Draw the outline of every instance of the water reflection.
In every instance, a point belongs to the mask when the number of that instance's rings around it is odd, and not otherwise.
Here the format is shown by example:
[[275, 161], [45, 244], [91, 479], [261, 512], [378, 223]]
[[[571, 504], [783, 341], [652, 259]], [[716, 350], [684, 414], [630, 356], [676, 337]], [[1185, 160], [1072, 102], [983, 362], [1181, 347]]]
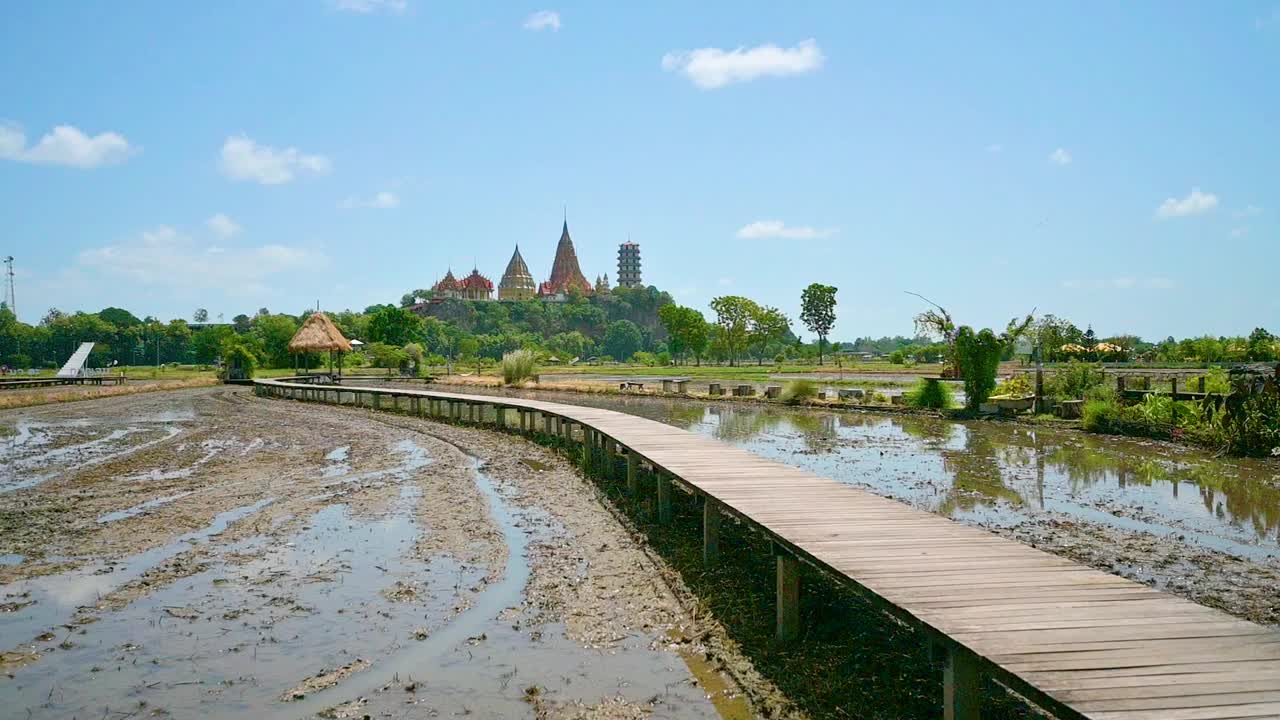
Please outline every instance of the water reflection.
[[520, 393], [548, 400], [621, 410], [731, 442], [770, 458], [964, 520], [980, 519], [987, 524], [1016, 524], [1035, 514], [1048, 512], [1161, 535], [1182, 534], [1189, 540], [1250, 558], [1280, 553], [1280, 465], [1267, 461], [1215, 457], [1194, 449], [1151, 442], [1000, 422], [955, 422], [926, 417], [814, 411], [740, 403], [707, 404], [695, 402], [550, 393]]

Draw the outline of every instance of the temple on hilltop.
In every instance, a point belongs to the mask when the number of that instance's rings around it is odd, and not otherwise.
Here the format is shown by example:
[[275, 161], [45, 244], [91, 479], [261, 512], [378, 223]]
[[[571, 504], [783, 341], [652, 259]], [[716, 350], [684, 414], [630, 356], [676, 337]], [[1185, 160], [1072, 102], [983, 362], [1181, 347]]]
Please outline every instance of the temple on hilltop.
[[533, 299], [537, 292], [537, 284], [520, 253], [517, 245], [499, 284], [498, 291], [498, 299], [502, 301], [521, 301]]
[[567, 226], [567, 218], [562, 229], [562, 233], [557, 248], [550, 278], [539, 286], [538, 295], [548, 300], [563, 299], [572, 289], [576, 289], [584, 295], [591, 295], [594, 291], [594, 287], [585, 277], [580, 268], [574, 247]]
[[457, 280], [450, 269], [444, 278], [435, 284], [432, 289], [433, 295], [433, 300], [457, 299], [466, 300], [491, 300], [494, 287], [493, 283], [476, 269], [469, 275], [461, 281]]
[[598, 275], [595, 284], [595, 294], [608, 294], [610, 291], [610, 286], [607, 273], [602, 275]]

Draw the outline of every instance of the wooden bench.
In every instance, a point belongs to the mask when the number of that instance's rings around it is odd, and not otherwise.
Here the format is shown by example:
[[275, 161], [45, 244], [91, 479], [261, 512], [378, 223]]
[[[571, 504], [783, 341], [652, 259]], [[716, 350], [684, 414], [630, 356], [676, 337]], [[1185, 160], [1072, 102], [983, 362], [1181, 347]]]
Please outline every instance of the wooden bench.
[[635, 381], [624, 381], [619, 383], [619, 387], [620, 391], [635, 391], [644, 392], [644, 383]]

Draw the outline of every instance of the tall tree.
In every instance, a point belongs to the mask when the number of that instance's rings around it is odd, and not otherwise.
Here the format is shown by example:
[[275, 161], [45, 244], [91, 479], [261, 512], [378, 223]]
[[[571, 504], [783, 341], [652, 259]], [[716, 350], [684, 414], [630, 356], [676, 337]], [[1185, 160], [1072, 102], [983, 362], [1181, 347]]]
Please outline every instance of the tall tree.
[[742, 296], [723, 296], [712, 299], [710, 306], [717, 315], [716, 323], [721, 330], [719, 339], [723, 344], [725, 352], [731, 366], [735, 365], [742, 351], [747, 346], [752, 318], [759, 308], [755, 302]]
[[659, 318], [668, 335], [668, 343], [672, 355], [678, 359], [683, 359], [690, 351], [698, 358], [705, 349], [706, 343], [706, 321], [702, 314], [695, 309], [674, 304], [669, 304], [661, 307], [658, 312]]
[[802, 291], [802, 299], [801, 320], [809, 330], [817, 335], [819, 340], [819, 365], [823, 364], [823, 348], [827, 337], [834, 325], [837, 287], [816, 283], [812, 283]]
[[605, 334], [603, 350], [617, 361], [626, 361], [642, 348], [644, 338], [640, 328], [634, 323], [628, 320], [619, 320], [609, 324]]
[[206, 308], [198, 308], [193, 313], [193, 321], [196, 323], [204, 323], [208, 322], [209, 314]]
[[749, 338], [751, 343], [756, 349], [758, 364], [762, 365], [770, 344], [782, 340], [790, 329], [790, 321], [782, 312], [775, 308], [764, 306], [758, 306], [752, 314], [750, 325]]
[[367, 332], [370, 340], [398, 347], [419, 339], [422, 325], [421, 317], [405, 309], [387, 305], [377, 310], [369, 320]]

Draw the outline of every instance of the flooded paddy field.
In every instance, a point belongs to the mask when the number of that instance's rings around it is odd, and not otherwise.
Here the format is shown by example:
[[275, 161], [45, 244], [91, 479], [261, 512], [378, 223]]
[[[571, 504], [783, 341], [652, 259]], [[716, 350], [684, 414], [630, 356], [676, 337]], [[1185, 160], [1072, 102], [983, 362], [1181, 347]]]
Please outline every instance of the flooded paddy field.
[[956, 422], [924, 416], [799, 409], [752, 404], [524, 391], [520, 395], [626, 411], [721, 439], [774, 459], [968, 523], [1264, 624], [1280, 625], [1280, 474], [1280, 462], [1214, 457], [1202, 451], [1162, 442], [1100, 436], [1067, 430], [997, 421]]
[[768, 694], [767, 683], [744, 689], [714, 668], [746, 662], [720, 645], [714, 667], [703, 656], [719, 631], [696, 613], [686, 590], [600, 501], [598, 491], [556, 454], [517, 438], [381, 413], [254, 398], [246, 389], [215, 387], [0, 412], [0, 681], [5, 717], [55, 718], [148, 717], [254, 718], [471, 716], [486, 718], [749, 717], [744, 694]]

